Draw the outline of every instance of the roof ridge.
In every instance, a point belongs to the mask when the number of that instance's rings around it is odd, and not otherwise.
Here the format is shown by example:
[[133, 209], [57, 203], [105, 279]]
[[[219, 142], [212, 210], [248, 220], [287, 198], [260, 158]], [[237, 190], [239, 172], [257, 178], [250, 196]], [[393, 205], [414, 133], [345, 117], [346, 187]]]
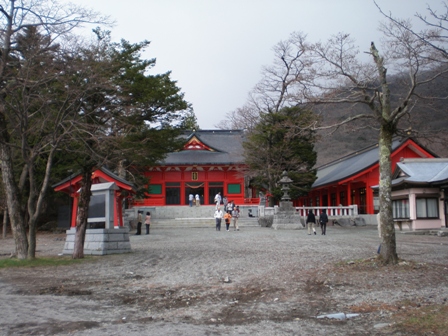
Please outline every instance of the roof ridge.
[[318, 169], [322, 169], [340, 162], [352, 157], [359, 155], [379, 147], [377, 146], [379, 146], [378, 142], [376, 143], [358, 150], [346, 155], [342, 156], [339, 158], [333, 161], [331, 161], [321, 166], [315, 168]]
[[434, 162], [448, 162], [448, 158], [402, 158], [404, 159], [400, 161], [403, 163], [420, 162], [425, 162], [429, 161]]

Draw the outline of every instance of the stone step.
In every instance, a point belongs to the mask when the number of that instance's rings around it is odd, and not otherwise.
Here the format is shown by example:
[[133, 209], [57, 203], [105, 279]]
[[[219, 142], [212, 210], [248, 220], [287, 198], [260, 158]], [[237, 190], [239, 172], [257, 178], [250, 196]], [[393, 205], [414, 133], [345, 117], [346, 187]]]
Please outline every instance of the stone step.
[[[152, 224], [151, 223], [151, 228], [162, 228], [177, 227], [175, 228], [184, 227], [215, 227], [215, 219], [211, 217], [207, 218], [184, 218], [168, 219], [164, 219], [154, 220]], [[241, 219], [237, 222], [239, 227], [257, 227], [259, 226], [257, 218], [254, 217], [249, 219]], [[225, 225], [224, 221], [222, 221], [222, 225]]]
[[[195, 207], [183, 206], [147, 207], [135, 207], [131, 209], [126, 209], [125, 214], [126, 220], [134, 220], [137, 216], [137, 211], [140, 210], [146, 213], [147, 211], [151, 212], [151, 216], [153, 220], [159, 220], [181, 218], [209, 218], [213, 217], [215, 210], [215, 206], [211, 205], [205, 205], [203, 206]], [[248, 213], [252, 213], [252, 215], [256, 216], [258, 212], [258, 206], [250, 205], [240, 205], [240, 218], [250, 218]]]

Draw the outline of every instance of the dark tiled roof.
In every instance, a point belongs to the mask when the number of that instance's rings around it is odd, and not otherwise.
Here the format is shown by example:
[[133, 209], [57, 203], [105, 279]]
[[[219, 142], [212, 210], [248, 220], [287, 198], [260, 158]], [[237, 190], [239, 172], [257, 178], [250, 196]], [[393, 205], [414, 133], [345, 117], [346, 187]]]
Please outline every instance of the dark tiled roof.
[[186, 141], [194, 135], [207, 146], [213, 149], [215, 151], [199, 150], [184, 150], [168, 154], [165, 160], [160, 163], [163, 165], [180, 165], [203, 164], [240, 164], [244, 162], [242, 144], [244, 136], [244, 130], [200, 130], [193, 133], [190, 132], [183, 135]]
[[[379, 155], [378, 144], [377, 144], [356, 152], [320, 167], [317, 170], [317, 179], [311, 188], [314, 188], [333, 183], [347, 178], [361, 172], [379, 162]], [[396, 150], [401, 144], [408, 139], [395, 139], [392, 144], [392, 151]]]
[[398, 163], [397, 162], [398, 173], [396, 175], [401, 171], [407, 176], [401, 176], [393, 180], [393, 186], [404, 183], [413, 184], [432, 184], [445, 183], [448, 179], [448, 159], [444, 158], [437, 158], [433, 159], [405, 159]]

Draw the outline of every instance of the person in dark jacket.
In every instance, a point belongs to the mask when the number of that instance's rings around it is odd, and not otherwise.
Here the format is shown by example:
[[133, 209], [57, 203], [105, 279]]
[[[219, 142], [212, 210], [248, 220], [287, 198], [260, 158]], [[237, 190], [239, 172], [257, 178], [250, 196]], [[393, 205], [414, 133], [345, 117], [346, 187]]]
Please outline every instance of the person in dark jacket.
[[326, 211], [327, 210], [323, 209], [320, 216], [319, 220], [322, 232], [321, 234], [324, 235], [326, 235], [326, 228], [328, 220], [328, 215], [327, 217]]
[[150, 233], [150, 228], [151, 220], [151, 216], [150, 212], [147, 212], [146, 215], [145, 219], [146, 233], [148, 236]]
[[141, 235], [142, 221], [143, 221], [142, 217], [143, 211], [138, 210], [137, 223], [137, 228], [136, 235]]
[[314, 214], [311, 209], [310, 211], [309, 209], [308, 213], [308, 217], [307, 215], [306, 221], [308, 228], [308, 235], [311, 235], [311, 230], [313, 231], [316, 236], [315, 223], [316, 223], [316, 219]]

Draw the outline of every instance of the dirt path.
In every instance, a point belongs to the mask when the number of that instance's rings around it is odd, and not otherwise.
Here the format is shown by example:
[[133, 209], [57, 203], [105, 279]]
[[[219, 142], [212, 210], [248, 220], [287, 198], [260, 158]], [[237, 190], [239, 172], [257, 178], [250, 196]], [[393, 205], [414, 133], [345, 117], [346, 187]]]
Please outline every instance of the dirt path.
[[[72, 266], [7, 269], [0, 270], [0, 335], [292, 335], [374, 335], [395, 334], [393, 326], [387, 326], [391, 321], [391, 314], [399, 310], [411, 309], [413, 305], [443, 303], [448, 299], [448, 237], [397, 235], [399, 257], [407, 261], [398, 266], [378, 268], [373, 261], [358, 262], [374, 257], [379, 241], [374, 227], [348, 228], [330, 227], [326, 236], [308, 236], [305, 231], [277, 231], [265, 228], [249, 228], [236, 232], [217, 231], [213, 229], [151, 229], [151, 236], [131, 236], [133, 253], [92, 258], [86, 262]], [[38, 244], [38, 256], [59, 254], [63, 249], [64, 235], [39, 235]], [[317, 315], [336, 312], [359, 313], [358, 317], [342, 321], [325, 319], [315, 319]], [[0, 240], [0, 257], [7, 257], [13, 248], [12, 239]]]

